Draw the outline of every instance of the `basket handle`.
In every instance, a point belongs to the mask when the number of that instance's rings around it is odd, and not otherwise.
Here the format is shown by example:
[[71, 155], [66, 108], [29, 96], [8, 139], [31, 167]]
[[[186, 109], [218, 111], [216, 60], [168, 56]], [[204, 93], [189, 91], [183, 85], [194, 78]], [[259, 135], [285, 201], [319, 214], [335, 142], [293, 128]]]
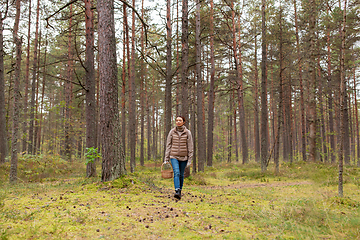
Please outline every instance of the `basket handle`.
[[163, 162], [161, 166], [161, 172], [163, 168], [164, 163], [165, 164], [171, 164], [169, 162], [167, 163]]

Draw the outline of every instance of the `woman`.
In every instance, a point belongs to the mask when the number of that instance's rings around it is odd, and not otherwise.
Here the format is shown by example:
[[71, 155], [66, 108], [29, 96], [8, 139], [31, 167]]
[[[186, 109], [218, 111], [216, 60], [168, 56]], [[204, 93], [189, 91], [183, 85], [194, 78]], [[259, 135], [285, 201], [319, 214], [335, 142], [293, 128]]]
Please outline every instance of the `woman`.
[[181, 116], [176, 116], [176, 127], [170, 130], [167, 138], [165, 156], [164, 163], [169, 163], [169, 159], [173, 168], [175, 193], [174, 197], [181, 200], [181, 192], [183, 184], [184, 178], [184, 174], [185, 168], [191, 165], [193, 154], [193, 142], [191, 133], [185, 126], [185, 118]]

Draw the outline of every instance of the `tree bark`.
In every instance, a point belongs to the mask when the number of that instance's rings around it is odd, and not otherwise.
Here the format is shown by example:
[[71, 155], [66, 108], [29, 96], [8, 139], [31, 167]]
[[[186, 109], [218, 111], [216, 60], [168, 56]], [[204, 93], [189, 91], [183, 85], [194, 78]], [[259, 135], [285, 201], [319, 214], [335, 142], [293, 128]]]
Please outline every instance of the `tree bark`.
[[118, 100], [118, 88], [116, 50], [115, 28], [114, 19], [114, 0], [98, 0], [97, 9], [98, 9], [99, 39], [99, 76], [101, 84], [100, 99], [100, 124], [101, 132], [102, 154], [103, 161], [102, 164], [102, 181], [110, 181], [120, 177], [122, 175], [126, 174], [125, 163], [125, 158], [122, 147], [119, 121]]
[[38, 58], [37, 69], [36, 71], [38, 72], [36, 82], [36, 86], [35, 105], [35, 125], [33, 151], [34, 155], [38, 154], [40, 147], [38, 144], [39, 134], [39, 92], [40, 72], [40, 68], [41, 50], [41, 46], [42, 36], [41, 29], [39, 34], [38, 51]]
[[[86, 115], [86, 148], [97, 148], [97, 130], [96, 117], [95, 80], [94, 52], [94, 27], [93, 23], [94, 19], [93, 8], [92, 10], [93, 4], [92, 0], [84, 0], [85, 6], [85, 24], [86, 32], [85, 69], [86, 101], [86, 109], [85, 107]], [[86, 169], [86, 177], [96, 177], [96, 162], [88, 162]]]
[[6, 121], [5, 100], [5, 87], [4, 66], [4, 56], [3, 35], [3, 20], [4, 20], [2, 15], [0, 12], [0, 164], [1, 164], [5, 163], [5, 159], [7, 155], [7, 140]]
[[[278, 93], [279, 91], [279, 97], [277, 126], [277, 130], [275, 150], [275, 157], [274, 161], [275, 165], [275, 173], [279, 173], [279, 163], [280, 143], [280, 139], [281, 125], [283, 125], [283, 107], [284, 97], [283, 95], [284, 73], [283, 58], [284, 60], [283, 46], [283, 42], [282, 21], [282, 16], [280, 15], [280, 25], [279, 44], [279, 58], [280, 63], [279, 76], [279, 88]], [[281, 14], [282, 14], [282, 7], [280, 10], [280, 14]]]
[[255, 160], [256, 162], [260, 162], [261, 155], [260, 151], [260, 138], [259, 133], [260, 135], [259, 128], [259, 113], [258, 94], [258, 76], [257, 57], [257, 38], [255, 35], [254, 43], [255, 47], [254, 58], [254, 104], [254, 135], [255, 155]]
[[[131, 44], [131, 62], [129, 84], [129, 134], [130, 140], [129, 144], [130, 152], [130, 171], [134, 173], [136, 165], [135, 159], [136, 141], [136, 110], [135, 87], [135, 34], [135, 12], [136, 11], [132, 10], [132, 26], [131, 33], [132, 31]], [[134, 9], [135, 7], [135, 0], [132, 2]]]
[[73, 143], [71, 114], [72, 94], [72, 84], [71, 84], [73, 77], [73, 66], [72, 39], [72, 4], [70, 4], [70, 14], [68, 34], [68, 50], [67, 73], [67, 79], [70, 81], [65, 81], [64, 85], [65, 91], [65, 117], [64, 121], [65, 123], [64, 130], [65, 140], [64, 145], [65, 143], [64, 150], [65, 158], [69, 161], [71, 161], [72, 155]]
[[181, 79], [182, 79], [181, 83], [182, 87], [181, 96], [181, 114], [187, 119], [189, 119], [188, 114], [189, 116], [188, 110], [189, 106], [188, 101], [188, 54], [189, 50], [188, 29], [188, 0], [182, 0], [182, 35], [181, 39], [182, 43], [182, 54], [181, 75]]
[[[144, 100], [145, 102], [144, 95], [144, 91], [145, 91], [144, 87], [146, 80], [146, 68], [143, 57], [142, 59], [141, 57], [141, 64], [140, 62], [141, 67], [140, 74], [141, 74], [140, 85], [140, 104], [141, 108], [140, 117], [140, 134], [141, 138], [140, 147], [140, 166], [144, 166], [144, 148], [145, 138], [144, 140], [145, 135], [144, 131], [145, 131], [144, 121], [145, 117], [145, 107]], [[146, 55], [145, 51], [144, 34], [144, 27], [142, 27], [141, 30], [141, 48], [142, 52]], [[144, 0], [142, 0], [142, 8], [141, 10], [142, 14], [142, 18], [144, 18]]]
[[229, 111], [227, 119], [228, 121], [228, 158], [227, 162], [230, 163], [231, 163], [232, 153], [232, 147], [233, 141], [232, 137], [233, 131], [233, 124], [233, 105], [235, 101], [234, 102], [233, 96], [231, 93], [229, 96]]
[[130, 59], [129, 49], [128, 26], [127, 15], [127, 11], [126, 4], [123, 4], [123, 17], [124, 21], [123, 26], [124, 35], [123, 46], [123, 61], [122, 82], [122, 114], [121, 118], [122, 126], [122, 141], [125, 157], [126, 155], [126, 66], [127, 66], [128, 72], [128, 77], [130, 74], [130, 70], [129, 72], [130, 66], [130, 62], [131, 61], [126, 61]]
[[[172, 58], [172, 36], [171, 15], [171, 0], [167, 0], [167, 7], [166, 28], [167, 32], [166, 39], [166, 50], [167, 48], [166, 57], [166, 77], [165, 98], [165, 137], [170, 132], [171, 128], [172, 96]], [[166, 138], [164, 138], [164, 146], [166, 146]]]
[[[335, 139], [334, 132], [333, 105], [333, 99], [332, 82], [331, 77], [332, 79], [331, 64], [331, 55], [330, 34], [330, 28], [328, 25], [327, 30], [327, 85], [328, 93], [327, 91], [328, 97], [328, 118], [329, 124], [330, 152], [330, 160], [333, 165], [336, 161], [334, 151], [335, 153]], [[329, 8], [327, 8], [327, 14], [329, 14]]]
[[341, 40], [340, 55], [340, 133], [341, 137], [339, 153], [339, 166], [338, 189], [338, 193], [339, 197], [343, 197], [343, 156], [345, 145], [344, 146], [345, 136], [345, 130], [346, 124], [345, 126], [346, 104], [347, 106], [346, 99], [346, 89], [345, 66], [344, 68], [345, 60], [345, 55], [344, 50], [345, 52], [346, 27], [345, 29], [346, 23], [346, 10], [347, 0], [344, 1], [343, 18], [342, 25], [340, 33]]
[[18, 30], [20, 17], [20, 0], [16, 0], [16, 13], [14, 26], [13, 31], [13, 39], [16, 46], [16, 61], [14, 69], [14, 85], [13, 90], [14, 94], [13, 109], [13, 120], [12, 137], [11, 160], [10, 173], [9, 177], [10, 183], [16, 183], [17, 181], [18, 149], [18, 143], [19, 127], [20, 105], [20, 84], [21, 62], [21, 50], [22, 40], [18, 34]]
[[[343, 142], [343, 146], [344, 162], [346, 165], [350, 165], [350, 151], [351, 145], [350, 147], [349, 120], [349, 99], [347, 89], [347, 83], [344, 75], [345, 83], [345, 87], [344, 85], [345, 90], [344, 97], [343, 121], [344, 127], [344, 136], [342, 142]], [[343, 69], [344, 73], [345, 71], [345, 66]], [[346, 54], [344, 53], [343, 53], [344, 55]]]
[[309, 20], [309, 42], [310, 46], [309, 51], [310, 56], [309, 57], [309, 74], [310, 78], [309, 87], [309, 98], [308, 102], [309, 116], [308, 120], [309, 122], [309, 160], [315, 163], [316, 159], [316, 140], [317, 126], [316, 103], [316, 90], [317, 86], [316, 81], [316, 55], [317, 53], [315, 44], [316, 40], [316, 36], [315, 31], [317, 4], [316, 4], [315, 0], [310, 0], [308, 6], [307, 6], [309, 10], [308, 14]]
[[34, 151], [34, 134], [35, 108], [35, 104], [36, 78], [37, 74], [36, 72], [38, 60], [38, 47], [39, 17], [39, 3], [40, 1], [38, 0], [37, 3], [36, 27], [35, 33], [34, 46], [33, 64], [32, 75], [32, 86], [31, 93], [30, 114], [30, 119], [28, 145], [28, 153], [31, 154], [35, 154]]
[[[244, 164], [248, 162], [248, 144], [246, 138], [246, 125], [243, 95], [243, 78], [242, 67], [241, 44], [241, 32], [239, 28], [239, 47], [237, 47], [236, 39], [235, 22], [235, 13], [236, 12], [232, 11], [232, 24], [233, 42], [234, 62], [237, 72], [236, 70], [237, 84], [237, 93], [240, 121], [240, 129], [242, 149], [242, 158], [243, 156], [242, 163]], [[234, 3], [232, 0], [231, 5], [231, 6], [233, 10]], [[239, 48], [239, 59], [237, 55], [238, 53], [237, 51]]]
[[[325, 163], [328, 161], [328, 157], [326, 143], [326, 125], [324, 116], [323, 97], [323, 91], [321, 74], [320, 67], [321, 67], [320, 63], [320, 59], [318, 56], [318, 73], [319, 81], [318, 88], [318, 92], [319, 112], [321, 136], [322, 144], [321, 142], [322, 153], [321, 160], [322, 158]], [[320, 49], [317, 50], [320, 52]]]
[[[215, 77], [215, 70], [214, 49], [214, 5], [213, 0], [210, 0], [210, 55], [210, 61], [211, 65], [210, 74], [210, 86], [209, 90], [208, 107], [208, 125], [207, 146], [207, 166], [212, 166], [213, 164], [212, 160], [213, 158], [213, 141], [214, 119], [214, 103], [215, 95], [214, 91]], [[236, 131], [235, 134], [236, 136]]]
[[26, 63], [25, 84], [23, 107], [24, 110], [23, 115], [23, 126], [22, 145], [22, 153], [25, 154], [27, 150], [27, 131], [28, 119], [27, 121], [28, 115], [28, 89], [29, 81], [30, 61], [30, 42], [31, 18], [31, 0], [29, 0], [29, 10], [28, 15], [29, 13], [28, 20], [28, 31], [27, 52]]
[[198, 155], [198, 171], [204, 171], [206, 156], [205, 130], [204, 119], [202, 112], [203, 112], [203, 88], [201, 72], [201, 40], [200, 17], [200, 13], [201, 5], [200, 0], [196, 0], [196, 16], [195, 21], [196, 25], [195, 34], [196, 61], [196, 71], [197, 93], [197, 123]]
[[306, 161], [307, 157], [306, 152], [306, 133], [305, 114], [304, 93], [303, 85], [302, 70], [302, 66], [300, 50], [299, 35], [298, 25], [297, 16], [297, 8], [296, 4], [297, 0], [294, 0], [295, 23], [296, 35], [296, 45], [298, 60], [299, 77], [300, 97], [300, 106], [301, 112], [300, 110], [301, 128], [301, 149], [302, 157], [303, 161]]
[[[234, 141], [235, 152], [236, 162], [240, 161], [239, 160], [238, 144], [237, 129], [237, 112], [236, 107], [234, 107], [233, 112], [233, 117], [234, 125], [233, 123], [234, 129], [234, 140], [235, 142]], [[235, 92], [234, 90], [232, 94], [233, 96], [233, 100], [235, 103]]]
[[48, 45], [47, 34], [45, 37], [45, 50], [44, 54], [43, 73], [43, 82], [42, 87], [41, 102], [40, 115], [39, 120], [39, 124], [38, 143], [37, 145], [40, 152], [40, 147], [43, 139], [41, 136], [45, 129], [44, 129], [43, 125], [44, 119], [43, 121], [44, 103], [45, 89], [46, 85], [47, 67], [46, 69], [47, 63], [47, 49]]
[[190, 107], [191, 122], [190, 129], [192, 133], [193, 140], [193, 144], [194, 150], [192, 162], [193, 165], [192, 172], [195, 173], [199, 170], [198, 165], [197, 151], [195, 151], [199, 148], [197, 148], [198, 140], [197, 142], [198, 136], [196, 130], [197, 114], [195, 114], [195, 101], [196, 97], [195, 86], [195, 80], [194, 83], [192, 92], [190, 88], [190, 94], [192, 95], [192, 99], [190, 101], [191, 105], [190, 103], [189, 109]]

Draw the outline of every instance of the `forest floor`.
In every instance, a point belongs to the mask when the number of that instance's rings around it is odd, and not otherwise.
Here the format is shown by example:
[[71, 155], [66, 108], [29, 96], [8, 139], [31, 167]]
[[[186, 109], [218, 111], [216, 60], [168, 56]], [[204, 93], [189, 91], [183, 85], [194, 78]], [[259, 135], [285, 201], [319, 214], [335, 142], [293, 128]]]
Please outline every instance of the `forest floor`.
[[328, 164], [298, 162], [291, 164], [286, 163], [281, 165], [279, 174], [273, 174], [273, 166], [269, 166], [267, 173], [260, 173], [260, 165], [253, 163], [243, 165], [239, 163], [217, 163], [212, 167], [207, 167], [203, 173], [193, 174], [185, 180], [182, 199], [179, 201], [173, 198], [173, 179], [161, 179], [159, 162], [156, 167], [147, 162], [146, 167], [138, 166], [135, 172], [114, 181], [103, 183], [99, 178], [85, 179], [85, 163], [76, 162], [68, 163], [53, 157], [41, 156], [41, 158], [23, 157], [19, 162], [19, 182], [14, 185], [8, 184], [9, 163], [0, 166], [0, 239], [360, 239], [360, 168], [346, 165], [344, 173], [344, 198], [337, 197], [337, 167]]

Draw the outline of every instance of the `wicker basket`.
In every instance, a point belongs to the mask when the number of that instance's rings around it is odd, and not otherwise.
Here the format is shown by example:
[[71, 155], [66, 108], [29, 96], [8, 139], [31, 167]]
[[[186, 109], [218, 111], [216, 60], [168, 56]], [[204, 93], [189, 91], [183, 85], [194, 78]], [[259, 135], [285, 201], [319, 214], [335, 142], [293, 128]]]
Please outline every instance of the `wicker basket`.
[[165, 164], [164, 162], [161, 166], [161, 172], [162, 178], [166, 179], [173, 178], [173, 171], [172, 169], [166, 170], [163, 169], [163, 165]]

